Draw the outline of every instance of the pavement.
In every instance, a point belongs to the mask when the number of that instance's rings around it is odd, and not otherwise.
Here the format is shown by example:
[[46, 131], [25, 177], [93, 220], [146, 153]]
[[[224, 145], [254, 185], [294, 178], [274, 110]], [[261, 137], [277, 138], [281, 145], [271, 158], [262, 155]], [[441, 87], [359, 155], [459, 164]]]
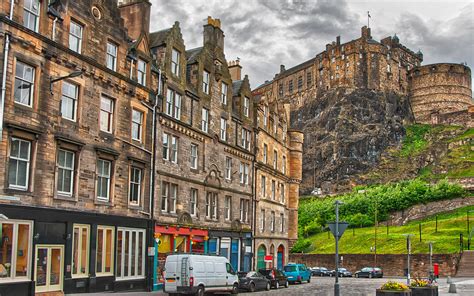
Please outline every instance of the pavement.
[[[296, 296], [303, 295], [334, 296], [334, 278], [324, 277], [313, 277], [310, 283], [292, 285], [288, 288], [283, 287], [277, 290], [273, 289], [269, 291], [263, 291], [251, 293], [243, 292], [238, 294], [242, 296], [265, 296], [269, 295], [274, 296]], [[403, 278], [364, 279], [360, 278], [341, 278], [339, 282], [340, 284], [340, 296], [375, 296], [375, 289], [380, 287], [381, 285], [389, 280], [405, 283], [407, 279]], [[438, 279], [439, 293], [440, 296], [474, 296], [474, 278], [453, 278], [452, 280], [456, 287], [457, 293], [448, 293], [449, 287], [446, 277]], [[126, 293], [102, 293], [72, 294], [75, 296], [103, 296], [164, 296], [169, 294], [161, 292], [130, 292]]]

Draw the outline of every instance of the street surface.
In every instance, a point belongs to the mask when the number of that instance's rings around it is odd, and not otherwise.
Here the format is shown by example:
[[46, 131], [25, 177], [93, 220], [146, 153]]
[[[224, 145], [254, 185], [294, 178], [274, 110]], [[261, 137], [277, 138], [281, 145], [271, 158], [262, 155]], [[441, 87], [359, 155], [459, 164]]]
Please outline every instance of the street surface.
[[[263, 291], [251, 293], [243, 292], [239, 293], [240, 296], [292, 296], [307, 295], [330, 296], [334, 295], [333, 288], [334, 282], [334, 278], [326, 277], [312, 277], [311, 283], [307, 283], [292, 285], [288, 288], [281, 288], [278, 290]], [[351, 295], [358, 296], [375, 296], [375, 289], [389, 280], [394, 280], [403, 283], [407, 281], [402, 278], [365, 279], [359, 278], [340, 278], [340, 286], [341, 296]], [[439, 285], [439, 296], [474, 296], [474, 279], [470, 278], [454, 278], [452, 282], [456, 283], [457, 293], [448, 293], [449, 286], [447, 283], [446, 278], [438, 279]], [[91, 296], [95, 295], [118, 296], [164, 296], [168, 294], [161, 292], [132, 292], [128, 293], [113, 293], [91, 294], [80, 294]], [[79, 294], [73, 294], [76, 296]]]

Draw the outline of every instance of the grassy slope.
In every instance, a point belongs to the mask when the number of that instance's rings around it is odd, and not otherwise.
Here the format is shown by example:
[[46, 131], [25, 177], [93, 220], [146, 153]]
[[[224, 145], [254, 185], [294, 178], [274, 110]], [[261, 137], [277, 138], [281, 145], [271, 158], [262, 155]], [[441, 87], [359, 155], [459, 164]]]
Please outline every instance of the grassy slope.
[[[406, 252], [406, 240], [403, 234], [415, 234], [412, 238], [412, 253], [428, 253], [428, 241], [434, 241], [434, 253], [453, 253], [459, 251], [459, 236], [461, 232], [467, 239], [467, 233], [466, 212], [469, 210], [474, 211], [474, 207], [474, 206], [469, 206], [457, 210], [453, 212], [438, 214], [438, 233], [435, 232], [435, 215], [419, 221], [414, 221], [399, 227], [393, 226], [389, 227], [389, 235], [386, 235], [386, 226], [379, 226], [377, 233], [377, 249], [379, 254], [393, 254]], [[355, 228], [355, 236], [352, 229], [347, 229], [339, 244], [341, 253], [352, 253], [357, 254], [370, 253], [370, 247], [374, 245], [374, 227], [369, 227], [365, 228]], [[334, 253], [335, 248], [334, 243], [334, 239], [331, 234], [329, 240], [327, 233], [321, 233], [308, 238], [313, 242], [311, 253], [323, 253], [327, 254]], [[470, 215], [470, 226], [474, 228], [474, 213], [473, 211]], [[419, 239], [419, 223], [422, 222], [422, 243]]]

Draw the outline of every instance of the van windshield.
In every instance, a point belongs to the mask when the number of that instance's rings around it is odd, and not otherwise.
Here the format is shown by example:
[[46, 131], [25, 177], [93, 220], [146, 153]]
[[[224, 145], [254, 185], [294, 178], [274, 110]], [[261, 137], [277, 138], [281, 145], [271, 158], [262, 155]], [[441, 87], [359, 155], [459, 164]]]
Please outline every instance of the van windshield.
[[285, 272], [293, 272], [297, 270], [296, 266], [285, 266], [284, 269]]

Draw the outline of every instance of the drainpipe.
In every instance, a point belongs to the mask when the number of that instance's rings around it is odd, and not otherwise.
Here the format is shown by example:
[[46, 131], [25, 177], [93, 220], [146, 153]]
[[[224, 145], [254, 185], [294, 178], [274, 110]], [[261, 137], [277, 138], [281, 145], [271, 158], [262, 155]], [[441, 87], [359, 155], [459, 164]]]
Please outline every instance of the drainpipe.
[[[4, 110], [6, 95], [6, 81], [8, 66], [8, 61], [10, 42], [10, 37], [6, 32], [5, 36], [4, 55], [3, 63], [2, 82], [1, 95], [0, 99], [1, 103], [0, 110], [0, 141], [2, 140], [3, 134], [3, 128]], [[11, 10], [11, 14], [13, 10], [13, 5], [12, 3]]]
[[58, 19], [56, 16], [54, 20], [53, 19], [52, 34], [52, 41], [55, 41], [55, 34], [56, 28], [56, 24], [58, 20]]
[[14, 5], [14, 1], [16, 0], [11, 0], [10, 3], [10, 10], [9, 19], [12, 20], [14, 19], [12, 19], [13, 17]]
[[255, 165], [257, 161], [257, 156], [256, 158], [257, 150], [257, 130], [259, 129], [255, 129], [254, 132], [254, 152], [253, 171], [252, 169], [253, 175], [253, 182], [254, 184], [252, 189], [253, 209], [253, 232], [252, 236], [253, 248], [252, 265], [253, 269], [251, 270], [256, 270], [256, 259], [255, 261], [256, 243], [255, 239], [256, 237], [257, 231], [256, 226], [257, 228], [257, 218], [256, 220], [257, 207], [256, 194], [257, 182], [256, 178], [257, 174], [257, 169]]

